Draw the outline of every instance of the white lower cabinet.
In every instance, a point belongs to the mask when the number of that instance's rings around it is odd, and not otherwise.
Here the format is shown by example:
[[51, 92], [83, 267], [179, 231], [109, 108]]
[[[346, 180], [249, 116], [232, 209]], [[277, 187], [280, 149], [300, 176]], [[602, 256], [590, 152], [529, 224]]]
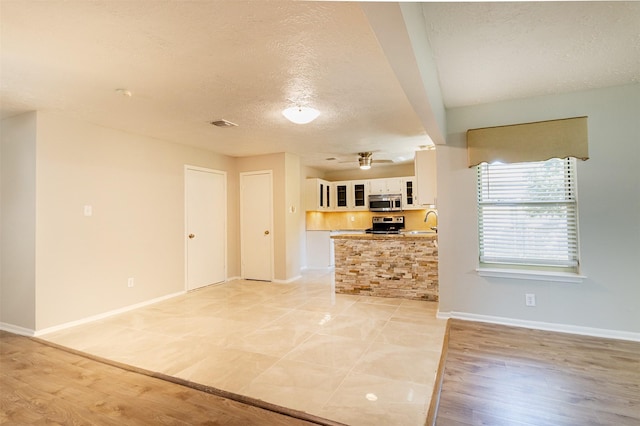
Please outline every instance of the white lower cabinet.
[[334, 242], [330, 236], [344, 234], [364, 234], [365, 230], [344, 230], [340, 231], [306, 231], [307, 268], [312, 269], [329, 268], [335, 266], [334, 247]]
[[316, 268], [327, 268], [333, 266], [334, 262], [334, 257], [332, 252], [333, 246], [330, 238], [331, 232], [329, 231], [306, 231], [307, 267], [312, 269]]

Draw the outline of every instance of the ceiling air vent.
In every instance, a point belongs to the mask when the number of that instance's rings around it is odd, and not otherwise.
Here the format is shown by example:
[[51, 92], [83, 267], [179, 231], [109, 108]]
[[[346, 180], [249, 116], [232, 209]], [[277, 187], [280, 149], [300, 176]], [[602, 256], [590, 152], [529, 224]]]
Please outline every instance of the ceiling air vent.
[[232, 122], [226, 120], [224, 119], [220, 119], [222, 120], [218, 120], [210, 122], [210, 124], [211, 124], [218, 127], [224, 127], [222, 128], [229, 127], [237, 127], [238, 125]]

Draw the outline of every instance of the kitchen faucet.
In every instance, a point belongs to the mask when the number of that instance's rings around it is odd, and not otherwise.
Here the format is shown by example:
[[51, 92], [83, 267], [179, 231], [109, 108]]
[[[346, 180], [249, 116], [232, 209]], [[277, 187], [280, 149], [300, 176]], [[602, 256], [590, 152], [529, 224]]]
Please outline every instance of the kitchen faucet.
[[437, 233], [438, 214], [437, 213], [435, 210], [428, 210], [426, 214], [424, 220], [424, 222], [427, 222], [430, 215], [431, 214], [433, 213], [435, 215], [436, 219], [436, 221], [435, 226], [434, 226], [430, 228], [435, 231]]

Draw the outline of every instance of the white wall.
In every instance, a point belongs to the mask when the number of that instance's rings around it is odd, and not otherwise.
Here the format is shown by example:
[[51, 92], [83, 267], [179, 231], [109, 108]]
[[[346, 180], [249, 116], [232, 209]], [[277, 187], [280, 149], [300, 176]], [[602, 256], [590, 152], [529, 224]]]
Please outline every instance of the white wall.
[[35, 327], [35, 259], [36, 167], [36, 127], [37, 117], [36, 113], [27, 113], [1, 121], [0, 139], [1, 201], [0, 276], [0, 323], [32, 331]]
[[[640, 85], [626, 86], [451, 109], [447, 113], [448, 132], [446, 145], [439, 146], [437, 159], [440, 224], [439, 229], [440, 263], [440, 312], [514, 323], [520, 322], [551, 323], [551, 328], [572, 330], [589, 334], [616, 335], [638, 338], [640, 330], [640, 204]], [[474, 271], [478, 264], [478, 241], [476, 206], [476, 172], [467, 167], [465, 131], [472, 128], [519, 123], [588, 115], [590, 160], [584, 162], [578, 161], [579, 224], [581, 256], [581, 272], [589, 278], [578, 284], [481, 277]], [[536, 293], [537, 307], [524, 307], [524, 293]]]

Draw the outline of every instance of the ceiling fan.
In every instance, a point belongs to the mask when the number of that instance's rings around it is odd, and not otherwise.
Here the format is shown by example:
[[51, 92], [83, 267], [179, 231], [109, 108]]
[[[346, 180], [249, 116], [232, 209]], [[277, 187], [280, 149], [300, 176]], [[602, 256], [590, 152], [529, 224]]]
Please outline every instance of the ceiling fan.
[[[372, 163], [381, 164], [389, 164], [395, 162], [392, 160], [373, 160], [372, 155], [374, 154], [371, 152], [361, 152], [357, 154], [358, 156], [357, 162], [358, 162], [360, 169], [365, 170], [371, 168]], [[339, 163], [351, 163], [357, 160], [351, 160], [349, 161], [342, 161]]]

